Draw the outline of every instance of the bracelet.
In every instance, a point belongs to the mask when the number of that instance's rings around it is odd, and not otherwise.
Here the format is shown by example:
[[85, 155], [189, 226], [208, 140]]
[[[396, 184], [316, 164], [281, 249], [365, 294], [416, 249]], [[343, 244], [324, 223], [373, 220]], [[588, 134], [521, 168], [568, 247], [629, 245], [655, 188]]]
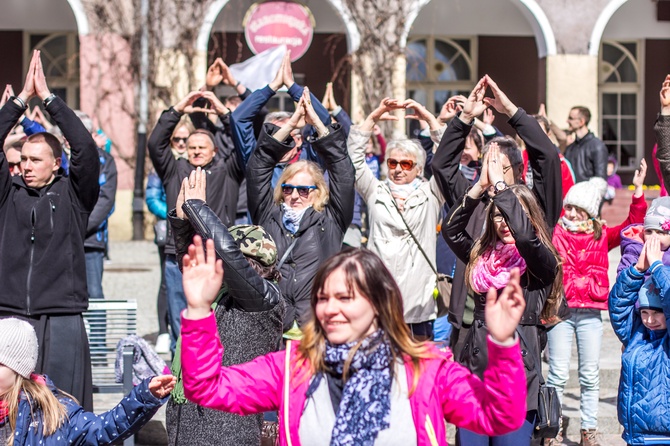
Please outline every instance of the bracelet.
[[236, 85], [235, 83], [235, 88], [237, 88], [241, 83], [241, 81], [237, 81]]
[[55, 93], [51, 93], [48, 97], [44, 99], [43, 104], [45, 108], [49, 106], [57, 96]]
[[17, 106], [18, 105], [24, 109], [28, 108], [27, 107], [27, 105], [23, 99], [18, 96], [13, 96], [8, 99], [15, 102], [15, 103], [18, 102]]

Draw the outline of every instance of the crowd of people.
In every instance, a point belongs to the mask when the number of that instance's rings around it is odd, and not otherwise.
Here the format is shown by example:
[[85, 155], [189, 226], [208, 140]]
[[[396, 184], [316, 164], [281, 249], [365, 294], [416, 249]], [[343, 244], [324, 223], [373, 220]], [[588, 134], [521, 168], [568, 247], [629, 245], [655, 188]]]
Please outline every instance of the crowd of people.
[[[546, 413], [539, 397], [545, 384], [539, 364], [543, 350], [550, 364], [546, 382], [563, 401], [574, 337], [579, 354], [581, 446], [604, 445], [598, 431], [599, 363], [605, 309], [623, 346], [617, 413], [628, 445], [670, 444], [670, 419], [665, 412], [670, 347], [666, 320], [670, 313], [670, 199], [660, 196], [648, 208], [643, 189], [648, 165], [643, 158], [634, 174], [632, 202], [625, 222], [603, 222], [600, 208], [623, 186], [605, 144], [589, 131], [590, 111], [581, 105], [570, 109], [565, 130], [548, 119], [543, 107], [534, 116], [517, 106], [488, 74], [468, 94], [451, 97], [436, 116], [415, 100], [386, 98], [357, 125], [335, 100], [331, 83], [322, 101], [295, 81], [288, 51], [271, 83], [253, 92], [245, 87], [220, 58], [211, 63], [202, 89], [191, 92], [160, 115], [147, 143], [153, 167], [147, 179], [147, 207], [156, 217], [155, 233], [161, 265], [156, 351], [171, 355], [171, 374], [146, 379], [107, 414], [93, 415], [89, 334], [105, 341], [105, 317], [89, 322], [83, 317], [90, 299], [104, 299], [102, 276], [107, 247], [107, 221], [114, 209], [116, 170], [110, 142], [87, 114], [72, 110], [48, 89], [39, 51], [34, 52], [21, 93], [7, 86], [0, 105], [0, 222], [0, 270], [4, 283], [0, 295], [0, 444], [115, 444], [137, 432], [165, 402], [169, 445], [420, 445], [446, 445], [446, 422], [457, 426], [457, 445], [562, 445], [564, 433], [559, 421], [552, 435], [536, 435]], [[670, 180], [670, 74], [661, 85], [654, 164], [667, 185]], [[379, 124], [404, 118], [420, 122], [418, 138], [384, 139]], [[296, 105], [293, 112], [268, 111], [267, 102], [283, 87]], [[608, 252], [620, 246], [623, 255], [610, 291]], [[507, 118], [516, 135], [504, 135], [495, 125], [494, 112]], [[236, 92], [223, 100], [213, 92], [223, 82]], [[36, 96], [42, 104], [31, 111], [27, 105]]]

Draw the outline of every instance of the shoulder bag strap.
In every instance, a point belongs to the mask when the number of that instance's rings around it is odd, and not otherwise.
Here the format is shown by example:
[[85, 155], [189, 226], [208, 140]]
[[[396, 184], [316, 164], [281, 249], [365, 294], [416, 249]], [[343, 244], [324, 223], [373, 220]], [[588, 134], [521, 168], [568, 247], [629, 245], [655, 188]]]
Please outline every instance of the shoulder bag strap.
[[[542, 374], [542, 370], [541, 365], [538, 361], [537, 355], [533, 355], [533, 366], [538, 376], [540, 386], [545, 385], [545, 381]], [[529, 345], [525, 338], [519, 329], [517, 327], [516, 331], [519, 336], [521, 340], [525, 345], [527, 349], [527, 354], [532, 354], [529, 348]]]
[[292, 242], [289, 246], [280, 260], [276, 265], [276, 268], [278, 271], [288, 258], [289, 255], [293, 249], [296, 243], [297, 243], [298, 237], [294, 237], [293, 241]]
[[440, 275], [439, 274], [435, 267], [432, 263], [415, 236], [409, 227], [402, 213], [398, 207], [394, 199], [391, 195], [391, 200], [398, 214], [401, 218], [406, 228], [419, 250], [422, 254], [433, 271], [436, 275]]

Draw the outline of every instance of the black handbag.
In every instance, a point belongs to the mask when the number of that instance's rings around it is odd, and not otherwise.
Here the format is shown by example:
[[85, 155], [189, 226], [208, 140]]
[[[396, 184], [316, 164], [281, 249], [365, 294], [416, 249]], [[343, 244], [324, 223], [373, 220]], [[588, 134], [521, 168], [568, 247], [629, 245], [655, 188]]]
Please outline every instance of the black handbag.
[[[539, 382], [538, 405], [537, 414], [534, 431], [534, 437], [547, 439], [556, 437], [561, 429], [562, 419], [562, 408], [555, 387], [547, 386], [543, 377], [539, 358], [528, 350], [528, 354], [532, 354], [533, 358], [533, 366], [538, 376]], [[526, 341], [520, 330], [516, 330], [527, 349], [529, 344]]]

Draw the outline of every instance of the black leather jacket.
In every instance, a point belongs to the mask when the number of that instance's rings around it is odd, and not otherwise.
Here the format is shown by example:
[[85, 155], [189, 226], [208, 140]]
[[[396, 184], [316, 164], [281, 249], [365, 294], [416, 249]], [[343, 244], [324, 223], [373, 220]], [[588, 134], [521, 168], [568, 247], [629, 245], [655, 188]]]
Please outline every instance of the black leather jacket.
[[[176, 210], [171, 210], [168, 216], [174, 232], [176, 252], [181, 267], [183, 257], [192, 241], [193, 235], [197, 233], [204, 239], [213, 239], [217, 257], [223, 260], [224, 278], [229, 290], [228, 294], [232, 300], [232, 305], [246, 312], [257, 312], [271, 310], [282, 302], [281, 292], [276, 284], [259, 276], [251, 266], [226, 227], [206, 203], [200, 200], [187, 200], [182, 207], [189, 220], [182, 220], [176, 217]], [[277, 340], [281, 334], [281, 324], [277, 329]]]
[[590, 132], [581, 139], [577, 140], [566, 148], [565, 157], [571, 164], [575, 175], [575, 182], [587, 181], [593, 177], [600, 177], [607, 180], [607, 168], [608, 150], [605, 144], [592, 133]]

